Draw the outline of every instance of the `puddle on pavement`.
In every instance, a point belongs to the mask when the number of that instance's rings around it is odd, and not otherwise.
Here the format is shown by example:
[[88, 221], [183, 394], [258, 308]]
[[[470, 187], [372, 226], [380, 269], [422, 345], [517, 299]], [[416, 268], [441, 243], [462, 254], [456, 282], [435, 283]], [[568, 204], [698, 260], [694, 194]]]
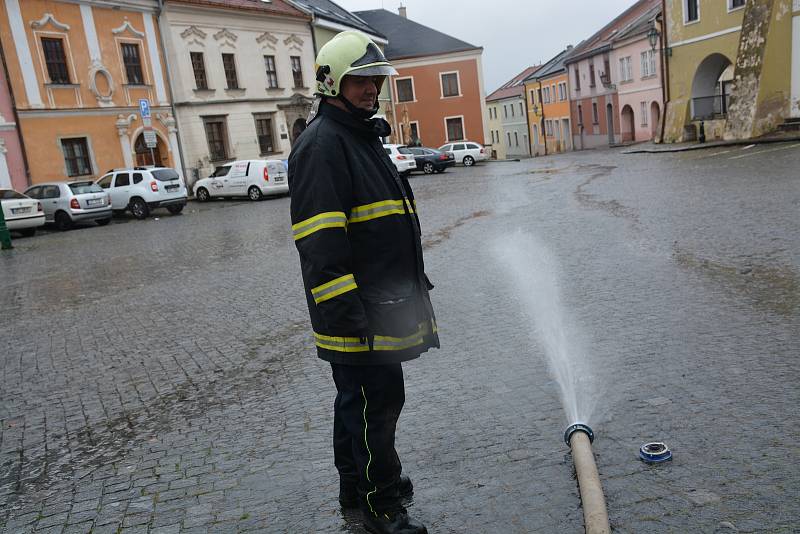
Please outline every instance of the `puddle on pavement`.
[[588, 192], [587, 189], [595, 180], [609, 176], [616, 166], [589, 165], [580, 165], [579, 170], [591, 173], [587, 179], [577, 186], [574, 194], [579, 203], [583, 206], [592, 209], [604, 211], [616, 217], [624, 218], [630, 220], [635, 223], [639, 223], [639, 217], [637, 212], [632, 208], [625, 206], [616, 199], [608, 200], [598, 200], [596, 195]]
[[744, 261], [739, 265], [727, 265], [720, 262], [701, 257], [675, 246], [673, 254], [674, 259], [681, 267], [698, 272], [726, 288], [737, 296], [744, 296], [757, 308], [785, 316], [790, 316], [800, 309], [800, 275], [790, 265], [768, 265], [753, 261]]
[[450, 238], [453, 231], [459, 227], [472, 220], [484, 217], [491, 215], [491, 211], [481, 210], [459, 219], [452, 224], [445, 227], [423, 240], [423, 249], [426, 250], [435, 246]]

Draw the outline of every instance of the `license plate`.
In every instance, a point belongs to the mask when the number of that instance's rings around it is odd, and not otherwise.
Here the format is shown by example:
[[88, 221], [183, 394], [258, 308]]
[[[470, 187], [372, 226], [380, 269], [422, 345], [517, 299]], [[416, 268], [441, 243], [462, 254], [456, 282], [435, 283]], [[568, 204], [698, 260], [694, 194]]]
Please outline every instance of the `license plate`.
[[180, 187], [177, 185], [169, 185], [164, 188], [168, 191], [174, 191], [178, 189]]
[[279, 177], [275, 177], [274, 181], [277, 183], [283, 182], [284, 181], [284, 177], [280, 176]]
[[12, 208], [12, 211], [11, 209], [12, 214], [19, 214], [28, 213], [30, 210], [31, 209], [26, 207], [24, 208]]
[[101, 205], [103, 204], [103, 200], [101, 199], [91, 199], [87, 200], [87, 205], [92, 206]]

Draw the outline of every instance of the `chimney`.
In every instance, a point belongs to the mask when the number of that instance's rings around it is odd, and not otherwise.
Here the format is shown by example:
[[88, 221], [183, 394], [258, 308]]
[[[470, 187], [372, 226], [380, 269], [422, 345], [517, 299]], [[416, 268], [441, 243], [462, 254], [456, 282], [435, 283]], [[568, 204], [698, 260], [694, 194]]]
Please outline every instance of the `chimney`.
[[407, 18], [407, 8], [401, 4], [398, 8], [398, 12], [401, 17], [406, 18]]

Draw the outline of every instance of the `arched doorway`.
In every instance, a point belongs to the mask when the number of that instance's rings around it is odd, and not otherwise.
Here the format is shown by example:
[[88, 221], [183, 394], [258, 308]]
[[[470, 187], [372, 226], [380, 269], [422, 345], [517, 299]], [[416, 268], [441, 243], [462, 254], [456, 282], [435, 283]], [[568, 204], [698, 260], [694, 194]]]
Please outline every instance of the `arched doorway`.
[[622, 110], [621, 115], [621, 130], [622, 142], [631, 142], [635, 141], [635, 118], [633, 108], [629, 105], [625, 105]]
[[606, 116], [607, 128], [608, 140], [609, 146], [614, 145], [616, 141], [615, 142], [614, 129], [613, 106], [610, 102], [606, 107]]
[[294, 122], [292, 129], [292, 145], [299, 136], [306, 128], [307, 124], [305, 119], [299, 118]]
[[660, 123], [660, 107], [657, 102], [653, 101], [650, 107], [651, 129], [651, 138], [656, 139], [658, 135], [658, 127]]
[[150, 165], [161, 166], [169, 166], [169, 158], [165, 156], [168, 152], [166, 145], [161, 137], [157, 135], [157, 146], [152, 148], [147, 147], [143, 132], [137, 136], [134, 146], [135, 166], [146, 166]]
[[709, 120], [717, 118], [722, 118], [727, 114], [728, 98], [733, 78], [733, 70], [731, 61], [725, 56], [718, 53], [714, 53], [705, 58], [698, 66], [692, 83], [691, 120]]

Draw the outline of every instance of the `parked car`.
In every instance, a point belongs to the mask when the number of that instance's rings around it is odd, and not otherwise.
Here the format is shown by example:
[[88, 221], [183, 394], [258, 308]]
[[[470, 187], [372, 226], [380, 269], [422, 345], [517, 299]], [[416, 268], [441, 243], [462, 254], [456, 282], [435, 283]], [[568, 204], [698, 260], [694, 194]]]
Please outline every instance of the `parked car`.
[[480, 145], [474, 142], [464, 141], [466, 142], [450, 143], [439, 147], [440, 151], [452, 153], [456, 162], [461, 162], [465, 166], [471, 166], [480, 161], [484, 161], [488, 159], [484, 148]]
[[35, 235], [36, 229], [45, 224], [45, 217], [42, 205], [40, 202], [16, 191], [9, 189], [0, 189], [0, 202], [7, 228], [12, 231], [17, 231], [24, 236], [29, 237]]
[[264, 196], [285, 194], [289, 192], [286, 168], [281, 160], [239, 160], [217, 167], [210, 177], [199, 180], [194, 186], [195, 196], [199, 201], [207, 201], [214, 197], [247, 197], [254, 201], [259, 200]]
[[98, 185], [90, 181], [76, 181], [72, 182], [54, 182], [34, 185], [25, 191], [26, 195], [40, 201], [44, 209], [46, 223], [54, 223], [59, 230], [69, 230], [75, 222], [84, 221], [93, 221], [102, 226], [108, 224], [112, 217], [112, 209], [109, 194]]
[[182, 178], [174, 169], [163, 167], [136, 167], [132, 169], [118, 169], [110, 171], [95, 183], [108, 192], [111, 202], [113, 211], [118, 212], [129, 210], [136, 219], [144, 219], [150, 214], [151, 210], [164, 207], [173, 215], [180, 214], [187, 202], [187, 191]]
[[425, 174], [440, 173], [447, 168], [455, 165], [455, 159], [452, 153], [439, 151], [435, 149], [424, 147], [409, 147], [408, 150], [413, 154], [416, 164], [416, 168], [423, 171]]
[[412, 170], [416, 169], [417, 165], [413, 154], [405, 145], [389, 144], [384, 144], [384, 149], [389, 156], [396, 168], [398, 173], [402, 175], [406, 175], [410, 174]]

